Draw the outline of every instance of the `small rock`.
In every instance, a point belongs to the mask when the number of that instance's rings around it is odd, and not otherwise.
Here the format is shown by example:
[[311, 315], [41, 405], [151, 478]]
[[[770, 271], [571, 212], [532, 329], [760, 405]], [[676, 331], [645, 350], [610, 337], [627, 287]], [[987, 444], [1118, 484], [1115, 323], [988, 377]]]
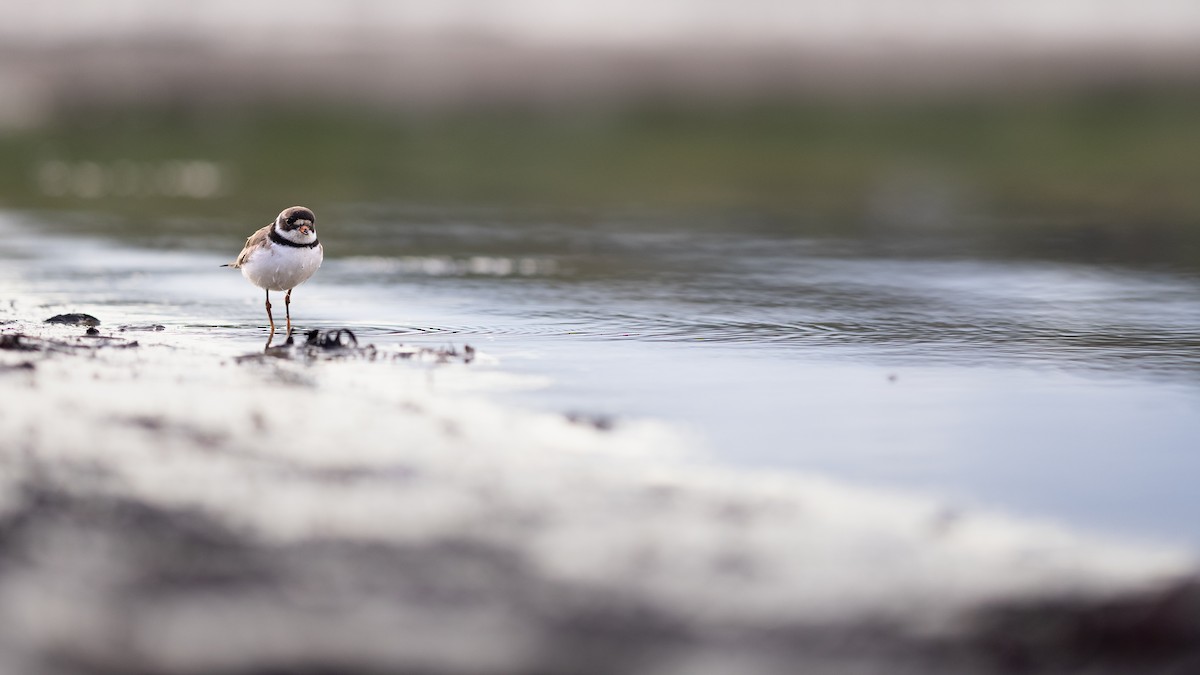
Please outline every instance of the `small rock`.
[[101, 321], [92, 315], [81, 313], [58, 314], [44, 321], [45, 323], [69, 325], [94, 327], [100, 325]]

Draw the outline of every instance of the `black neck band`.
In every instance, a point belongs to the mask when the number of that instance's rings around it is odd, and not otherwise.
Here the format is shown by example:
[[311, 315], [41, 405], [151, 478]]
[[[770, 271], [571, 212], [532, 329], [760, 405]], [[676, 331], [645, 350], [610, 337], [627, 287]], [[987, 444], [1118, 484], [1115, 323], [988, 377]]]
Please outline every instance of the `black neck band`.
[[269, 234], [269, 238], [273, 243], [295, 248], [313, 248], [319, 245], [319, 241], [315, 239], [313, 242], [305, 244], [293, 242], [285, 238], [272, 228]]

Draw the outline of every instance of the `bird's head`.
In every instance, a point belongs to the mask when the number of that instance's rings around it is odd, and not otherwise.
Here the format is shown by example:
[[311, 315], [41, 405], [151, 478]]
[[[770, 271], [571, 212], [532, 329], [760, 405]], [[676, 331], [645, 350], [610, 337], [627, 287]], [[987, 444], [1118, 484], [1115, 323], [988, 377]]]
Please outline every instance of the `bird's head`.
[[293, 206], [282, 211], [276, 219], [274, 228], [281, 236], [297, 244], [309, 244], [316, 240], [315, 215], [310, 209], [300, 206]]

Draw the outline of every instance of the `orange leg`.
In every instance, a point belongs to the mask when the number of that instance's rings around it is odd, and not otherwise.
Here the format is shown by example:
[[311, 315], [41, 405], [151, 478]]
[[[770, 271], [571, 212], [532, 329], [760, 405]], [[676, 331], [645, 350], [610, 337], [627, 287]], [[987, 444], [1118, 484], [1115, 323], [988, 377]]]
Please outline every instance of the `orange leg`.
[[265, 306], [270, 325], [269, 342], [271, 337], [273, 337], [275, 331], [275, 327], [271, 310], [272, 306], [269, 297], [269, 290], [266, 290], [266, 297]]
[[292, 326], [290, 318], [290, 296], [293, 289], [289, 289], [285, 296], [285, 310], [287, 325], [287, 336], [290, 337], [292, 333]]

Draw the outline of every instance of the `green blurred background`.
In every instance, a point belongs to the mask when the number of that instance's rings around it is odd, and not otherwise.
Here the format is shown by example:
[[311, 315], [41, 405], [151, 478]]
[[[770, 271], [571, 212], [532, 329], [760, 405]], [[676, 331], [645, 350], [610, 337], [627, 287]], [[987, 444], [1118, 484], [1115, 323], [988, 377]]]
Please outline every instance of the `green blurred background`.
[[[947, 13], [945, 2], [924, 2], [878, 17], [885, 3], [857, 2], [815, 31], [805, 3], [749, 2], [735, 15], [724, 2], [667, 3], [649, 15], [632, 3], [580, 3], [568, 12], [531, 0], [481, 4], [462, 0], [434, 9], [422, 3], [317, 3], [300, 10], [271, 2], [247, 14], [224, 2], [168, 10], [132, 0], [110, 17], [94, 2], [76, 16], [51, 8], [8, 8], [0, 57], [0, 85], [10, 95], [0, 115], [0, 206], [92, 213], [97, 227], [185, 234], [199, 223], [223, 233], [241, 232], [289, 203], [305, 203], [323, 214], [363, 205], [530, 213], [568, 223], [623, 213], [647, 214], [691, 226], [758, 227], [821, 234], [984, 235], [1021, 247], [1027, 242], [1056, 242], [1064, 252], [1105, 259], [1200, 266], [1200, 54], [1200, 17], [1177, 3], [1107, 4], [1107, 15], [1080, 10], [1072, 20], [1039, 13], [1036, 3], [979, 3], [975, 11]], [[627, 36], [631, 20], [643, 29]]]

